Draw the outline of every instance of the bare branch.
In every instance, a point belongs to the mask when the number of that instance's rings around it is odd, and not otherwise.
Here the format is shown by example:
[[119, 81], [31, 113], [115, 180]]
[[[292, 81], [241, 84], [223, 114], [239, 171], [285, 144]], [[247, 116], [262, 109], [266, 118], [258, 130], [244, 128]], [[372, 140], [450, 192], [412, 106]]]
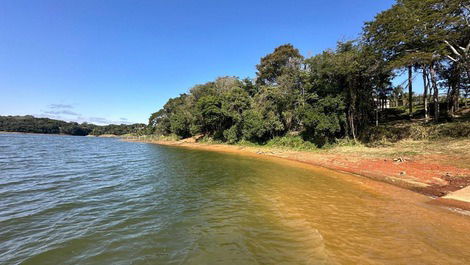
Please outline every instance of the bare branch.
[[454, 57], [452, 57], [448, 55], [446, 57], [453, 61], [454, 62], [458, 62], [458, 60], [453, 58]]
[[453, 53], [460, 57], [462, 57], [458, 51], [446, 40], [443, 41], [449, 46]]

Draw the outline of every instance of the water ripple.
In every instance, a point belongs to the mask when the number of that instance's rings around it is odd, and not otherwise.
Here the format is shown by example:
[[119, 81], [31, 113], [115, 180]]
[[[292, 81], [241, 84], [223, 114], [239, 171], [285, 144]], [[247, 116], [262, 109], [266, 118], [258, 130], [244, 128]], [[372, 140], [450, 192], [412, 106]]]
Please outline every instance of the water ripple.
[[0, 264], [286, 264], [394, 264], [399, 263], [430, 264], [463, 264], [470, 259], [468, 224], [459, 219], [444, 218], [445, 214], [439, 212], [439, 219], [448, 226], [440, 226], [428, 221], [438, 214], [425, 208], [407, 208], [389, 198], [372, 193], [345, 181], [308, 170], [245, 157], [135, 143], [127, 143], [112, 139], [64, 136], [0, 134]]

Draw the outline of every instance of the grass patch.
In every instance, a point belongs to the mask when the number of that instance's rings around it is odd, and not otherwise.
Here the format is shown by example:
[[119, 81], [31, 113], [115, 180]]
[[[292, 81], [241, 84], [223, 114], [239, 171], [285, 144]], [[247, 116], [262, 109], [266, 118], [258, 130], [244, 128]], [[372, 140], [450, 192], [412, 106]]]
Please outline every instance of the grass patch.
[[212, 144], [226, 144], [226, 142], [221, 141], [223, 140], [214, 139], [213, 137], [207, 136], [205, 136], [197, 140], [197, 143]]
[[369, 145], [374, 146], [386, 145], [400, 141], [409, 139], [410, 140], [436, 140], [448, 138], [466, 138], [470, 137], [470, 122], [457, 122], [437, 124], [433, 123], [415, 122], [413, 123], [404, 123], [389, 125], [381, 125], [369, 128], [360, 137], [361, 141]]
[[305, 151], [316, 150], [317, 146], [314, 144], [308, 141], [303, 140], [302, 137], [298, 136], [286, 136], [282, 137], [276, 137], [268, 141], [268, 142], [264, 145], [268, 147], [281, 148], [285, 148], [295, 150], [300, 150]]
[[181, 139], [180, 137], [174, 134], [166, 135], [155, 135], [151, 134], [153, 135], [146, 135], [138, 136], [134, 135], [130, 137], [138, 138], [139, 140], [152, 141], [177, 141]]
[[302, 136], [284, 136], [282, 137], [276, 137], [272, 139], [265, 143], [259, 143], [253, 142], [246, 140], [240, 140], [236, 145], [247, 147], [268, 148], [272, 149], [285, 150], [308, 151], [318, 150], [317, 146], [311, 142], [303, 140]]

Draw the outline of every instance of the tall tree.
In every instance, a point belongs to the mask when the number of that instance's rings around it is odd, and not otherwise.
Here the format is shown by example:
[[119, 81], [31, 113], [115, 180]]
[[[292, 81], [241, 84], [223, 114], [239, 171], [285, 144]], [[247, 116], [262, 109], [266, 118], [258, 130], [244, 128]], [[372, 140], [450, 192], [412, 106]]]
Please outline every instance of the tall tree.
[[256, 67], [258, 71], [256, 81], [257, 85], [275, 85], [279, 83], [279, 78], [283, 75], [288, 74], [293, 70], [300, 69], [303, 59], [303, 57], [298, 50], [293, 45], [289, 44], [285, 44], [275, 48], [274, 52], [265, 56], [266, 57], [261, 58], [260, 63]]
[[412, 99], [413, 89], [413, 67], [417, 62], [415, 56], [416, 50], [415, 45], [415, 40], [413, 37], [413, 33], [409, 28], [409, 20], [413, 20], [413, 12], [404, 6], [403, 1], [399, 1], [389, 9], [378, 14], [373, 21], [366, 23], [364, 29], [364, 40], [366, 44], [382, 56], [388, 65], [389, 69], [401, 68], [406, 67], [408, 76], [408, 94], [409, 114], [411, 119], [413, 111]]

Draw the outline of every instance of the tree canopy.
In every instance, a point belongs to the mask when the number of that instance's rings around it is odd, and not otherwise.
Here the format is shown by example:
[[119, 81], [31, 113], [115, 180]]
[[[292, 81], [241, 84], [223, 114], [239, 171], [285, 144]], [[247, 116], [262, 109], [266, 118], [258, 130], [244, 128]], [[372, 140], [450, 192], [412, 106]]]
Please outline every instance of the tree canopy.
[[[365, 23], [362, 36], [357, 40], [339, 42], [337, 47], [306, 58], [291, 44], [281, 45], [259, 60], [255, 79], [231, 77], [221, 77], [211, 82], [194, 86], [188, 92], [170, 100], [158, 111], [152, 114], [149, 120], [149, 127], [154, 134], [174, 134], [182, 138], [201, 135], [232, 143], [240, 141], [265, 142], [277, 136], [297, 135], [320, 146], [344, 137], [355, 139], [370, 127], [378, 124], [380, 115], [387, 101], [404, 102], [409, 105], [409, 114], [413, 113], [414, 94], [412, 87], [414, 76], [418, 71], [422, 72], [425, 87], [424, 102], [426, 115], [429, 95], [426, 90], [433, 93], [433, 116], [436, 121], [444, 115], [452, 117], [453, 111], [459, 108], [459, 101], [463, 96], [466, 105], [469, 89], [469, 55], [470, 45], [469, 2], [461, 0], [398, 0], [391, 8], [380, 13], [371, 21]], [[408, 98], [404, 99], [404, 84], [394, 87], [391, 80], [405, 68], [408, 72]], [[442, 112], [439, 91], [447, 89], [446, 111]]]
[[144, 124], [137, 124], [127, 125], [123, 124], [119, 125], [107, 125], [103, 126], [87, 123], [66, 122], [64, 121], [46, 118], [37, 118], [30, 115], [24, 116], [0, 116], [0, 131], [13, 132], [33, 133], [54, 134], [60, 134], [81, 136], [92, 135], [96, 135], [96, 136], [105, 134], [120, 135], [132, 133], [144, 132], [146, 125]]

